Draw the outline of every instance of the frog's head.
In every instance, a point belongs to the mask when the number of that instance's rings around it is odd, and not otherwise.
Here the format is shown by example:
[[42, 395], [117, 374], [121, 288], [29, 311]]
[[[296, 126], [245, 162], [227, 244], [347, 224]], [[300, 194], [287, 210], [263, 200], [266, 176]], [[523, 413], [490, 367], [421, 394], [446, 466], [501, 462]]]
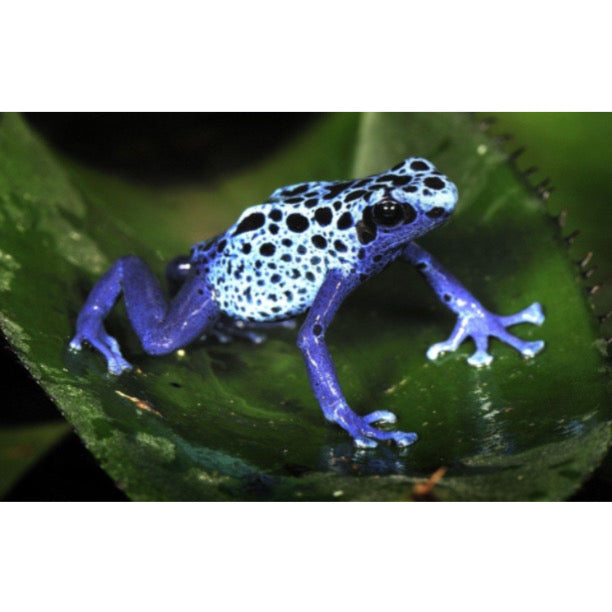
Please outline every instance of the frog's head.
[[370, 196], [362, 218], [356, 225], [360, 241], [366, 243], [375, 239], [393, 245], [410, 241], [426, 233], [445, 222], [453, 212], [458, 198], [456, 186], [428, 161], [422, 158], [409, 158], [386, 173], [372, 178], [373, 182], [369, 186]]

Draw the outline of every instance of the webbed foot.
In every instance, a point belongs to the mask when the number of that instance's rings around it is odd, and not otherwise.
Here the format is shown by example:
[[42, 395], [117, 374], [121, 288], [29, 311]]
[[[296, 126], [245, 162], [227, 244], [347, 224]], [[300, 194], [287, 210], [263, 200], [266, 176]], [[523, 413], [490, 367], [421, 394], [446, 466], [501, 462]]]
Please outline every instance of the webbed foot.
[[219, 320], [215, 323], [214, 327], [206, 332], [206, 336], [213, 337], [219, 342], [223, 344], [232, 342], [235, 339], [240, 339], [248, 341], [254, 344], [261, 344], [265, 342], [268, 337], [260, 330], [278, 329], [294, 329], [296, 326], [296, 319], [290, 319], [268, 322], [252, 322], [225, 317]]
[[396, 422], [397, 418], [395, 414], [389, 411], [383, 410], [377, 410], [363, 417], [365, 421], [369, 424], [376, 423], [383, 423], [392, 424]]
[[108, 372], [115, 375], [119, 375], [123, 372], [131, 369], [132, 365], [122, 356], [119, 345], [116, 339], [106, 333], [102, 325], [98, 322], [94, 323], [85, 321], [79, 326], [79, 330], [70, 342], [69, 346], [72, 351], [81, 351], [83, 341], [87, 342], [104, 355], [107, 361], [107, 366]]
[[447, 352], [455, 351], [466, 338], [471, 337], [475, 342], [476, 350], [467, 360], [470, 365], [477, 367], [488, 366], [494, 358], [488, 351], [488, 345], [489, 337], [495, 337], [516, 349], [526, 358], [532, 358], [543, 349], [545, 344], [543, 341], [525, 341], [509, 333], [506, 328], [521, 323], [529, 323], [541, 325], [545, 318], [540, 304], [536, 302], [525, 309], [513, 315], [503, 316], [491, 313], [480, 306], [472, 305], [465, 315], [459, 315], [457, 323], [449, 338], [445, 341], [432, 345], [427, 352], [427, 357], [432, 360]]
[[355, 446], [362, 448], [375, 448], [379, 441], [391, 440], [399, 447], [405, 447], [414, 443], [418, 438], [417, 434], [412, 432], [392, 431], [384, 431], [372, 426], [372, 423], [395, 423], [398, 418], [391, 412], [380, 409], [362, 417], [353, 412], [344, 402], [340, 402], [332, 411], [326, 413], [327, 418], [344, 428], [353, 438]]

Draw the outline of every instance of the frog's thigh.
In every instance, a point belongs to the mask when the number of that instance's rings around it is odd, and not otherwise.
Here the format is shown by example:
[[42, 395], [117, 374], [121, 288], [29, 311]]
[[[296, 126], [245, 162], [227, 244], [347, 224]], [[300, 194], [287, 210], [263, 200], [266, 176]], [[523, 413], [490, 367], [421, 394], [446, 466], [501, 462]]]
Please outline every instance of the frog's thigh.
[[219, 315], [219, 310], [204, 279], [198, 276], [194, 276], [185, 282], [178, 293], [168, 305], [158, 281], [148, 266], [137, 257], [130, 256], [122, 259], [122, 288], [128, 317], [146, 352], [150, 354], [166, 354], [183, 346], [194, 340], [213, 324]]

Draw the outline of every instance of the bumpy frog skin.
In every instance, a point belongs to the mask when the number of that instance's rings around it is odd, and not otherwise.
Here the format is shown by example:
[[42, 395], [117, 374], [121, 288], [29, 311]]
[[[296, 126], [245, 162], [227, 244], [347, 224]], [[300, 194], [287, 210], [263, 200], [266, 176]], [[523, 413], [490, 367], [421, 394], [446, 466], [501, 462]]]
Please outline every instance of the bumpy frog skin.
[[455, 349], [469, 336], [475, 341], [476, 351], [467, 361], [477, 367], [489, 365], [493, 358], [487, 351], [489, 337], [494, 336], [518, 350], [525, 357], [532, 357], [545, 347], [542, 341], [526, 342], [509, 333], [505, 328], [520, 323], [541, 324], [545, 319], [538, 302], [516, 314], [502, 317], [489, 312], [449, 273], [413, 241], [448, 220], [458, 200], [455, 185], [424, 158], [408, 158], [385, 173], [343, 182], [315, 181], [275, 189], [266, 202], [247, 209], [225, 233], [192, 246], [190, 256], [178, 257], [167, 266], [167, 278], [176, 293], [169, 304], [150, 268], [136, 256], [121, 257], [95, 285], [79, 315], [71, 349], [80, 350], [84, 340], [106, 356], [109, 373], [118, 374], [132, 366], [123, 358], [117, 341], [106, 333], [102, 322], [122, 293], [129, 319], [146, 352], [154, 356], [170, 353], [209, 333], [222, 337], [243, 336], [259, 342], [263, 337], [255, 330], [285, 323], [290, 318], [308, 312], [298, 336], [311, 385], [326, 418], [344, 428], [360, 447], [375, 447], [378, 440], [392, 440], [399, 446], [411, 445], [418, 437], [415, 433], [381, 430], [373, 424], [396, 422], [394, 413], [379, 410], [362, 417], [352, 411], [342, 393], [325, 340], [325, 332], [342, 302], [353, 289], [400, 257], [417, 267], [443, 303], [459, 316], [450, 338], [429, 348], [426, 355], [430, 360]]

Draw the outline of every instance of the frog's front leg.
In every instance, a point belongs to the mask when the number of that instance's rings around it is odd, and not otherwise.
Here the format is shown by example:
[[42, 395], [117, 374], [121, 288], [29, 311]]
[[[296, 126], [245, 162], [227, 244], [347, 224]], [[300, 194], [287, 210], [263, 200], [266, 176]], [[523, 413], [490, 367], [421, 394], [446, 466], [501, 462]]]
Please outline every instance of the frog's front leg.
[[362, 447], [373, 447], [377, 444], [376, 440], [392, 440], [400, 446], [407, 446], [417, 440], [417, 434], [398, 431], [383, 431], [372, 426], [376, 422], [394, 423], [396, 418], [393, 413], [382, 410], [375, 411], [363, 417], [356, 414], [348, 405], [341, 391], [335, 370], [324, 338], [326, 330], [343, 300], [357, 284], [354, 280], [345, 276], [338, 270], [332, 270], [320, 287], [298, 336], [298, 345], [303, 353], [311, 386], [326, 418], [344, 428], [354, 439], [355, 445]]
[[496, 337], [516, 349], [525, 357], [533, 357], [544, 348], [544, 341], [525, 341], [509, 333], [506, 328], [519, 323], [529, 323], [540, 325], [544, 322], [544, 315], [540, 304], [536, 302], [518, 313], [507, 316], [496, 315], [485, 309], [482, 305], [456, 278], [446, 271], [431, 255], [414, 243], [409, 243], [404, 249], [402, 255], [415, 266], [425, 277], [443, 303], [458, 315], [457, 324], [447, 341], [432, 345], [427, 352], [427, 357], [433, 360], [443, 353], [456, 350], [465, 338], [472, 337], [476, 346], [476, 352], [468, 358], [468, 364], [479, 367], [489, 365], [494, 357], [488, 353], [489, 336]]
[[83, 341], [88, 342], [103, 354], [107, 360], [108, 372], [118, 374], [132, 366], [123, 358], [117, 341], [106, 332], [103, 322], [118, 298], [123, 292], [127, 315], [146, 352], [153, 355], [166, 354], [183, 346], [196, 339], [215, 322], [219, 315], [219, 310], [204, 279], [196, 275], [192, 275], [184, 281], [178, 293], [168, 305], [159, 283], [147, 264], [135, 256], [127, 256], [118, 260], [93, 288], [77, 319], [76, 333], [70, 344], [71, 349], [80, 351]]

